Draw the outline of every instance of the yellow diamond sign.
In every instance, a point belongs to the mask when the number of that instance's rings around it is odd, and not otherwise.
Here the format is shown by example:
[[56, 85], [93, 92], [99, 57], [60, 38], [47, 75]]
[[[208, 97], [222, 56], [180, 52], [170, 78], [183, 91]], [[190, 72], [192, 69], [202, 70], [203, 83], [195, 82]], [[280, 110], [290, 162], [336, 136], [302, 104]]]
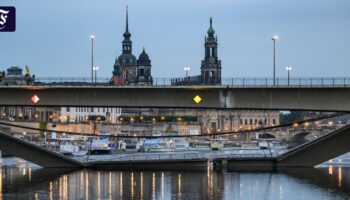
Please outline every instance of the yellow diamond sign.
[[199, 95], [196, 95], [193, 99], [194, 102], [198, 104], [199, 103], [203, 100], [202, 99]]

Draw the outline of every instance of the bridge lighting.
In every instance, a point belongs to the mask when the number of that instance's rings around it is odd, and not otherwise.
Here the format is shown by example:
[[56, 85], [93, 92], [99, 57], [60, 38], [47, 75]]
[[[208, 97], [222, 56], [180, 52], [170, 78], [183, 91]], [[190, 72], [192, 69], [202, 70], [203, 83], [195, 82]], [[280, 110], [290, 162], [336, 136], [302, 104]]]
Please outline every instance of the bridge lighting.
[[38, 118], [38, 114], [35, 114], [35, 118]]
[[272, 40], [278, 40], [279, 38], [279, 36], [277, 35], [273, 35], [272, 38]]
[[278, 35], [274, 35], [272, 36], [273, 44], [273, 85], [275, 85], [275, 78], [276, 80], [275, 76], [276, 62], [276, 42], [279, 38], [279, 36]]
[[186, 76], [184, 77], [188, 77], [188, 73], [190, 69], [190, 67], [189, 66], [185, 66], [184, 68]]
[[26, 132], [23, 132], [23, 135], [26, 135]]
[[294, 123], [293, 126], [294, 127], [298, 127], [298, 123]]
[[163, 116], [161, 116], [161, 120], [164, 120], [166, 118]]
[[334, 125], [333, 124], [333, 121], [329, 121], [328, 124], [330, 126]]
[[92, 34], [91, 36], [90, 34], [91, 46], [91, 82], [93, 82], [94, 74], [94, 69], [93, 71], [94, 63], [94, 41], [96, 37], [94, 37], [96, 36]]
[[304, 125], [307, 127], [309, 125], [308, 121], [307, 123], [306, 121]]
[[288, 85], [290, 85], [290, 72], [292, 69], [292, 67], [291, 66], [287, 66], [286, 69], [288, 73]]
[[95, 65], [94, 67], [93, 65], [93, 69], [95, 76], [95, 84], [97, 81], [97, 72], [99, 69], [99, 67]]
[[142, 116], [141, 115], [140, 120], [143, 120], [145, 118]]

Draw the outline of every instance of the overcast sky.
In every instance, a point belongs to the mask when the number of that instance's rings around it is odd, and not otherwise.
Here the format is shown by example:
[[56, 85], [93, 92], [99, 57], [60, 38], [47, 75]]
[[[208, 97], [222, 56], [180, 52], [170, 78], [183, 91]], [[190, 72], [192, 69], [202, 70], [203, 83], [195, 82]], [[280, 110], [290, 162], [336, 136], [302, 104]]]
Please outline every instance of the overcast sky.
[[17, 65], [22, 67], [26, 64], [30, 66], [32, 73], [39, 77], [55, 76], [74, 77], [90, 76], [91, 49], [89, 37], [92, 33], [96, 35], [95, 46], [95, 62], [100, 68], [98, 77], [111, 77], [115, 59], [121, 52], [122, 35], [125, 29], [125, 6], [129, 5], [129, 28], [132, 35], [133, 47], [133, 54], [138, 57], [144, 46], [152, 61], [152, 73], [154, 77], [177, 77], [184, 76], [184, 65], [190, 65], [190, 75], [200, 74], [200, 62], [204, 55], [204, 37], [209, 26], [209, 17], [213, 16], [213, 25], [218, 37], [219, 47], [218, 53], [222, 61], [223, 77], [272, 77], [272, 35], [277, 34], [281, 36], [277, 44], [277, 77], [286, 77], [287, 73], [285, 67], [290, 64], [293, 68], [291, 76], [297, 77], [350, 76], [350, 0], [344, 0], [155, 0], [1, 0], [0, 6], [15, 6], [17, 10], [17, 31], [13, 33], [0, 33], [0, 70]]

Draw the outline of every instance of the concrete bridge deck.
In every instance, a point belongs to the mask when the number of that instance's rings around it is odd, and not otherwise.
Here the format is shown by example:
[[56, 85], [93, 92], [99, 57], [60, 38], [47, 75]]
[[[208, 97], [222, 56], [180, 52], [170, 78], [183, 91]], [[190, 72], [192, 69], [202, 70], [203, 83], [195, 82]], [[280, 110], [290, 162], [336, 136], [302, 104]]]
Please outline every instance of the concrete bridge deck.
[[260, 168], [273, 168], [271, 169], [294, 167], [312, 167], [321, 163], [350, 151], [350, 124], [343, 127], [293, 149], [285, 153], [275, 151], [270, 154], [268, 150], [264, 151], [254, 150], [249, 154], [245, 154], [239, 153], [239, 150], [234, 151], [216, 152], [169, 152], [161, 154], [143, 153], [127, 155], [119, 155], [91, 156], [86, 162], [86, 155], [78, 158], [65, 156], [59, 153], [50, 151], [39, 146], [12, 136], [0, 130], [0, 149], [16, 156], [32, 162], [43, 167], [52, 168], [81, 168], [85, 167], [92, 168], [134, 169], [185, 169], [191, 167], [198, 169], [208, 167], [208, 161], [213, 161], [215, 166], [227, 167], [229, 169]]
[[[142, 107], [173, 108], [201, 108], [224, 109], [247, 109], [300, 110], [337, 111], [350, 111], [350, 86], [307, 86], [303, 87], [291, 86], [263, 86], [259, 87], [255, 86], [245, 87], [221, 86], [122, 86], [35, 86], [0, 86], [0, 106], [17, 106], [80, 107]], [[30, 100], [35, 95], [40, 99], [35, 104]], [[196, 102], [194, 100], [196, 96], [200, 96], [200, 101]]]

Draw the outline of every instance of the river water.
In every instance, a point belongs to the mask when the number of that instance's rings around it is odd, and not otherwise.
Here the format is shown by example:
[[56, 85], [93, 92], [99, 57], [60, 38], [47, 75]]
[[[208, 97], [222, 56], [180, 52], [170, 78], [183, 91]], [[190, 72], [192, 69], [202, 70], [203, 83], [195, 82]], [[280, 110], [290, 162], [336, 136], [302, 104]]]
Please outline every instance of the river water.
[[218, 199], [225, 199], [229, 200], [238, 199], [246, 200], [267, 199], [275, 200], [280, 199], [290, 200], [305, 199], [329, 200], [334, 199], [350, 199], [350, 167], [326, 166], [313, 169], [298, 169], [276, 172], [234, 172], [206, 170], [200, 171], [110, 171], [87, 170], [73, 171], [51, 169], [44, 169], [18, 158], [2, 158], [0, 170], [0, 199], [80, 199], [160, 199], [187, 199], [191, 200]]

